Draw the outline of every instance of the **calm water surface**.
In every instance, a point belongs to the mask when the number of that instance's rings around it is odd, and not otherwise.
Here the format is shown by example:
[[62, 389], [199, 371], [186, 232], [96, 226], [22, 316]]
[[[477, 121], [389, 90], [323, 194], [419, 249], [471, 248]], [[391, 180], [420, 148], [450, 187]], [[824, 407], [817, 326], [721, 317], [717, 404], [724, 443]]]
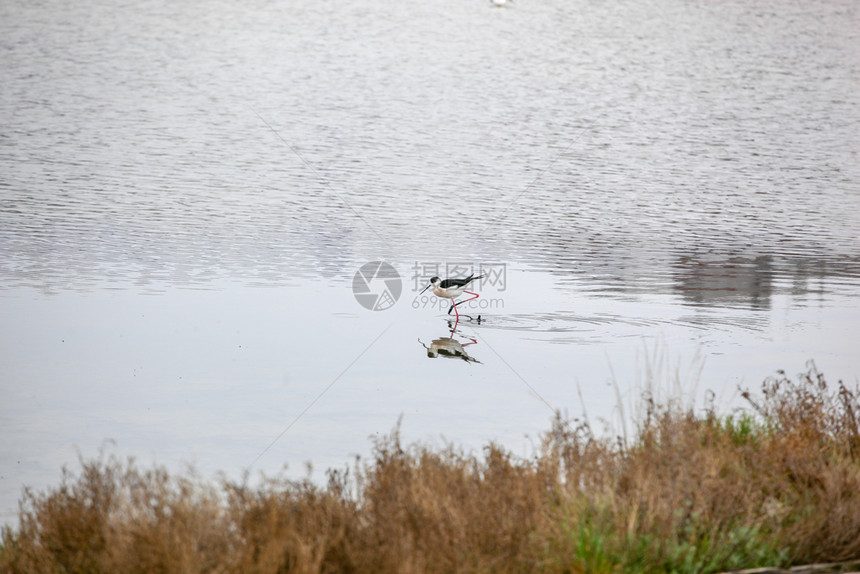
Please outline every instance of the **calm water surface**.
[[[700, 406], [708, 389], [726, 410], [737, 404], [737, 385], [754, 386], [777, 369], [800, 373], [812, 359], [830, 380], [858, 381], [860, 358], [860, 16], [854, 1], [761, 3], [666, 0], [586, 2], [522, 0], [501, 10], [482, 0], [311, 2], [293, 1], [8, 1], [0, 5], [0, 410], [0, 514], [12, 522], [22, 486], [57, 484], [60, 466], [100, 449], [178, 468], [187, 461], [205, 473], [279, 470], [302, 474], [308, 459], [320, 470], [368, 453], [368, 437], [390, 431], [400, 416], [406, 440], [454, 441], [473, 449], [495, 439], [526, 455], [556, 408], [624, 434], [644, 388]], [[479, 287], [482, 297], [452, 337], [443, 307], [417, 295], [431, 275], [472, 271], [491, 273]], [[390, 310], [369, 312], [352, 295], [354, 273], [366, 262], [391, 262], [402, 279], [403, 292]]]

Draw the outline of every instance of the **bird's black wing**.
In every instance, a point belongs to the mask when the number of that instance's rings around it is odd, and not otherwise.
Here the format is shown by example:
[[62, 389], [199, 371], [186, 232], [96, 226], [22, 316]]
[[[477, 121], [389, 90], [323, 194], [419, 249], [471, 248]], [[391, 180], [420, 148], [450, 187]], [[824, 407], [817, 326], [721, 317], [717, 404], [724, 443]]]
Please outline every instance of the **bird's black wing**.
[[468, 278], [462, 279], [446, 279], [441, 282], [440, 286], [444, 289], [450, 288], [455, 286], [459, 287], [467, 285], [472, 280], [474, 275], [470, 275]]

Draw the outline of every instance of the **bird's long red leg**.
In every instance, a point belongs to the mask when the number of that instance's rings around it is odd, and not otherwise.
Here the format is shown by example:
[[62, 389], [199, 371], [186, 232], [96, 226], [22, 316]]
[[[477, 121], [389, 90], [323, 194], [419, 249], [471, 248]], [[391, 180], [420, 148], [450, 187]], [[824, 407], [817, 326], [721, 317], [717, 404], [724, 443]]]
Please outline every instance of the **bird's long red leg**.
[[479, 294], [473, 292], [465, 291], [463, 292], [474, 296], [472, 298], [466, 299], [455, 304], [455, 309], [456, 311], [456, 306], [463, 303], [479, 298]]

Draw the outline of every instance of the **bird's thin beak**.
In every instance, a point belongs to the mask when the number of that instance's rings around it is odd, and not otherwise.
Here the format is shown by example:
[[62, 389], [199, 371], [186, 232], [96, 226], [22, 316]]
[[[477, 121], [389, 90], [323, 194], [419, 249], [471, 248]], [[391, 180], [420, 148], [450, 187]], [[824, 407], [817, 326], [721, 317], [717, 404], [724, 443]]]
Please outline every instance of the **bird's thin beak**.
[[432, 286], [432, 284], [428, 284], [419, 294], [419, 295], [422, 294], [428, 289]]

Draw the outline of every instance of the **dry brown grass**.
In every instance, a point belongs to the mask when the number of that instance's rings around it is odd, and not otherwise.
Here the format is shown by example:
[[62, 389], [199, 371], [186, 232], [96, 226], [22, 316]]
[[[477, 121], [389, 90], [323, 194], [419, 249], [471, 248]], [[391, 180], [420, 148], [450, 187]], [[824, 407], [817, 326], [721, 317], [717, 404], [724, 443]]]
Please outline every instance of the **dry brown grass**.
[[831, 390], [814, 368], [794, 381], [781, 374], [765, 381], [759, 395], [746, 394], [751, 409], [725, 418], [711, 412], [698, 416], [671, 406], [647, 404], [634, 441], [628, 447], [618, 440], [596, 437], [587, 425], [556, 418], [536, 454], [526, 461], [491, 443], [479, 456], [450, 447], [403, 446], [396, 431], [375, 443], [373, 459], [354, 468], [328, 472], [328, 485], [274, 478], [257, 487], [226, 481], [215, 484], [193, 475], [173, 476], [162, 469], [140, 470], [135, 464], [110, 458], [84, 462], [80, 475], [65, 473], [61, 485], [45, 493], [25, 493], [17, 529], [3, 529], [0, 571], [20, 573], [127, 573], [145, 572], [280, 573], [619, 572], [708, 572], [744, 567], [860, 558], [860, 435], [857, 394], [839, 384]]

